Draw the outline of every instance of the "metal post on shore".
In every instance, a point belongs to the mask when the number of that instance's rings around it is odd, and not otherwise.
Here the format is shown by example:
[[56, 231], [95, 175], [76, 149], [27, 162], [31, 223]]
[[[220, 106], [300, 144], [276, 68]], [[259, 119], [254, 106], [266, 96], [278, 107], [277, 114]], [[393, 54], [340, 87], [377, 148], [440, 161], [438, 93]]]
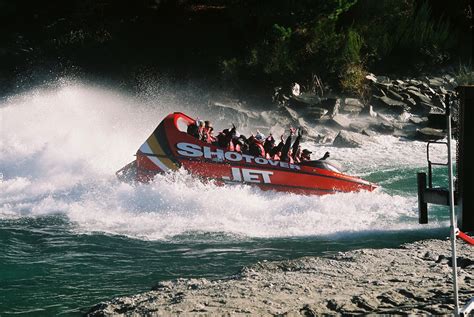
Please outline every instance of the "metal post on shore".
[[452, 257], [452, 270], [453, 286], [454, 294], [455, 316], [459, 316], [459, 299], [458, 290], [457, 267], [456, 237], [457, 235], [457, 224], [455, 210], [454, 192], [453, 169], [452, 162], [451, 139], [452, 134], [450, 105], [449, 94], [446, 98], [447, 138], [448, 146], [448, 162], [449, 184], [449, 197], [450, 219], [450, 234]]

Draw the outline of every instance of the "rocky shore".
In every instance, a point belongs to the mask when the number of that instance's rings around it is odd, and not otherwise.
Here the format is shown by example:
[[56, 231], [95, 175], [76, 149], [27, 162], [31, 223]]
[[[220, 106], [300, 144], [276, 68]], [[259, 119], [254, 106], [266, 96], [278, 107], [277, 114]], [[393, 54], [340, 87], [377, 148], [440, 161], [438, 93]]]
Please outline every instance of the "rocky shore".
[[[97, 305], [88, 312], [87, 316], [98, 316], [125, 315], [129, 316], [150, 315], [273, 315], [310, 316], [324, 314], [453, 314], [450, 248], [449, 240], [426, 240], [404, 245], [397, 249], [364, 249], [339, 253], [326, 257], [306, 257], [294, 260], [274, 262], [261, 262], [243, 269], [237, 274], [228, 278], [219, 280], [197, 279], [181, 279], [157, 283], [152, 291], [132, 296], [117, 298]], [[462, 242], [458, 242], [458, 262], [460, 294], [460, 301], [464, 304], [474, 296], [474, 248]]]
[[363, 97], [346, 96], [329, 92], [321, 93], [306, 91], [303, 87], [297, 95], [293, 95], [291, 90], [284, 92], [278, 87], [273, 97], [274, 107], [263, 111], [256, 111], [254, 107], [244, 102], [229, 100], [209, 103], [209, 112], [217, 115], [224, 122], [236, 122], [247, 133], [253, 132], [257, 129], [279, 135], [290, 126], [302, 128], [305, 133], [305, 141], [328, 144], [338, 147], [359, 147], [372, 136], [383, 134], [391, 135], [409, 140], [419, 140], [423, 141], [444, 139], [446, 135], [446, 125], [445, 112], [447, 95], [453, 102], [453, 113], [456, 120], [457, 103], [455, 88], [458, 85], [453, 74], [446, 73], [439, 76], [427, 76], [416, 78], [392, 78], [370, 74], [366, 76], [366, 92]]

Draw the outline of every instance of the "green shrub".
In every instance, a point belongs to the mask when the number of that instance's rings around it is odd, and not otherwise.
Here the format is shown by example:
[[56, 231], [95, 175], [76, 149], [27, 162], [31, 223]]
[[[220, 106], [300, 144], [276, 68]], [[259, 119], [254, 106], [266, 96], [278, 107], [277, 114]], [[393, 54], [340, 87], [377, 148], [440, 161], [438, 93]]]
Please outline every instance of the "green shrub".
[[468, 65], [464, 65], [460, 64], [456, 74], [455, 75], [455, 80], [458, 85], [474, 85], [474, 71], [472, 66], [473, 65], [469, 63]]
[[271, 37], [264, 42], [261, 53], [264, 57], [259, 59], [262, 61], [263, 72], [268, 75], [279, 74], [286, 76], [293, 74], [295, 70], [295, 60], [291, 51], [292, 29], [289, 27], [286, 28], [274, 23]]
[[219, 67], [220, 69], [221, 74], [224, 80], [230, 80], [236, 78], [237, 76], [239, 65], [238, 60], [235, 58], [230, 58], [232, 59], [224, 60], [220, 61]]
[[365, 77], [367, 73], [361, 63], [351, 63], [346, 65], [341, 71], [340, 76], [340, 84], [342, 91], [350, 94], [354, 94], [364, 99], [367, 88], [366, 81]]

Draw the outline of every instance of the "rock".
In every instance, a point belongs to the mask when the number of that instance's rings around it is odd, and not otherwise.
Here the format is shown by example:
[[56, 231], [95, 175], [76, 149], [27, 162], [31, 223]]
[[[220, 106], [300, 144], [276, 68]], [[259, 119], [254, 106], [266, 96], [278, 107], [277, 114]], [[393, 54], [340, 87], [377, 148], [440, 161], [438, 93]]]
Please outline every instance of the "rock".
[[357, 114], [361, 112], [363, 110], [364, 106], [360, 101], [359, 99], [353, 98], [346, 98], [344, 101], [343, 105], [341, 108], [341, 112], [349, 113], [353, 114]]
[[346, 129], [350, 129], [351, 120], [346, 117], [342, 115], [335, 115], [331, 120], [335, 125], [339, 127], [348, 130]]
[[378, 98], [378, 99], [382, 105], [389, 107], [389, 109], [393, 110], [400, 113], [406, 110], [408, 107], [404, 102], [395, 100], [390, 98], [386, 96], [385, 96]]
[[372, 82], [377, 82], [377, 78], [374, 74], [370, 73], [364, 77], [366, 78], [366, 79]]
[[367, 129], [367, 125], [359, 122], [351, 122], [349, 126], [351, 130], [358, 133], [362, 133], [362, 132], [366, 127]]
[[388, 90], [392, 89], [393, 85], [389, 82], [383, 83], [378, 82], [373, 84], [378, 90], [383, 92], [385, 96]]
[[433, 103], [437, 108], [444, 109], [446, 108], [444, 100], [445, 97], [436, 94], [432, 99]]
[[420, 102], [416, 104], [423, 110], [423, 112], [427, 113], [435, 111], [436, 112], [442, 111], [443, 110], [436, 107], [431, 103]]
[[333, 146], [340, 147], [348, 147], [352, 148], [359, 147], [365, 142], [365, 136], [361, 134], [347, 131], [341, 130], [336, 137], [333, 142]]
[[384, 83], [388, 84], [386, 83], [390, 84], [391, 81], [389, 77], [380, 75], [378, 76], [377, 77], [377, 82], [380, 83]]
[[372, 137], [377, 135], [377, 133], [373, 131], [368, 129], [365, 129], [360, 133], [367, 136]]
[[387, 92], [387, 96], [394, 100], [396, 100], [402, 102], [404, 101], [404, 97], [397, 93], [391, 90], [388, 90]]
[[363, 108], [364, 106], [360, 101], [359, 99], [355, 98], [345, 98], [344, 103], [344, 105], [352, 106], [357, 107]]
[[347, 106], [347, 105], [341, 109], [341, 112], [349, 114], [356, 115], [362, 112], [363, 108], [351, 106]]
[[321, 98], [315, 94], [314, 94], [303, 93], [298, 96], [291, 96], [289, 101], [289, 105], [295, 107], [308, 107], [320, 104], [321, 102]]
[[416, 102], [413, 98], [409, 97], [410, 98], [406, 98], [404, 101], [412, 108], [416, 106]]
[[395, 128], [393, 124], [386, 122], [380, 122], [380, 123], [371, 127], [373, 130], [382, 134], [392, 134], [395, 130]]
[[407, 93], [411, 95], [415, 101], [419, 102], [423, 102], [429, 104], [431, 104], [431, 99], [425, 95], [418, 91], [413, 90], [408, 88]]
[[430, 86], [434, 86], [437, 87], [442, 86], [444, 85], [444, 81], [443, 79], [438, 77], [435, 77], [430, 79], [429, 78], [428, 82]]
[[421, 81], [413, 79], [410, 79], [406, 81], [411, 85], [415, 85], [413, 86], [420, 85], [422, 82]]
[[307, 111], [305, 115], [310, 117], [311, 118], [315, 119], [319, 119], [329, 112], [327, 111], [329, 110], [319, 107], [311, 106]]
[[445, 138], [446, 134], [443, 130], [426, 127], [427, 128], [418, 129], [416, 134], [416, 138], [419, 140], [423, 141], [438, 140]]
[[414, 86], [409, 86], [407, 87], [407, 91], [409, 90], [417, 92], [420, 92], [420, 89], [418, 87]]
[[[190, 290], [187, 278], [174, 281], [171, 289], [162, 289], [131, 296], [121, 297], [96, 305], [85, 314], [89, 316], [107, 316], [120, 315], [133, 316], [204, 315], [208, 316], [221, 315], [312, 316], [342, 314], [347, 315], [361, 314], [380, 315], [447, 315], [453, 312], [452, 301], [451, 262], [449, 254], [450, 242], [446, 239], [441, 240], [426, 240], [403, 245], [399, 248], [354, 250], [321, 257], [307, 257], [291, 260], [262, 262], [246, 267], [232, 277], [214, 281], [209, 285]], [[460, 242], [458, 246], [458, 255], [457, 262], [460, 275], [459, 291], [460, 301], [465, 303], [473, 297], [474, 265], [471, 246]]]
[[409, 118], [409, 122], [411, 122], [415, 124], [419, 124], [424, 123], [428, 121], [428, 118], [424, 117], [420, 117], [412, 116]]
[[297, 112], [294, 110], [286, 106], [285, 106], [281, 108], [282, 115], [286, 116], [290, 116], [288, 117], [292, 119], [291, 120], [295, 121], [297, 120], [299, 116]]
[[412, 115], [405, 111], [398, 116], [398, 120], [401, 122], [408, 122], [408, 120], [409, 120], [411, 116]]
[[398, 85], [403, 86], [407, 84], [403, 81], [398, 79], [394, 81], [398, 84]]
[[328, 110], [328, 113], [331, 118], [337, 115], [339, 112], [341, 100], [338, 98], [327, 98], [327, 99], [322, 101], [320, 106]]

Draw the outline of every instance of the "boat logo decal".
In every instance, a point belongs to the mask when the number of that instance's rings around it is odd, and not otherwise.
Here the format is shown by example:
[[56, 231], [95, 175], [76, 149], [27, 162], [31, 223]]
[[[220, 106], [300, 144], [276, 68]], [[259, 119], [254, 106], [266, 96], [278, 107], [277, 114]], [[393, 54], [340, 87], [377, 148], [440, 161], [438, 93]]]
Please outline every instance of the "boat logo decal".
[[216, 149], [214, 152], [210, 147], [206, 146], [201, 147], [200, 145], [185, 142], [181, 142], [176, 145], [178, 150], [177, 153], [182, 156], [198, 158], [203, 157], [207, 159], [222, 161], [234, 162], [238, 162], [255, 163], [261, 165], [269, 165], [275, 167], [279, 167], [296, 170], [300, 170], [300, 166], [283, 161], [267, 159], [262, 157], [257, 157], [232, 151], [225, 151], [221, 149]]

